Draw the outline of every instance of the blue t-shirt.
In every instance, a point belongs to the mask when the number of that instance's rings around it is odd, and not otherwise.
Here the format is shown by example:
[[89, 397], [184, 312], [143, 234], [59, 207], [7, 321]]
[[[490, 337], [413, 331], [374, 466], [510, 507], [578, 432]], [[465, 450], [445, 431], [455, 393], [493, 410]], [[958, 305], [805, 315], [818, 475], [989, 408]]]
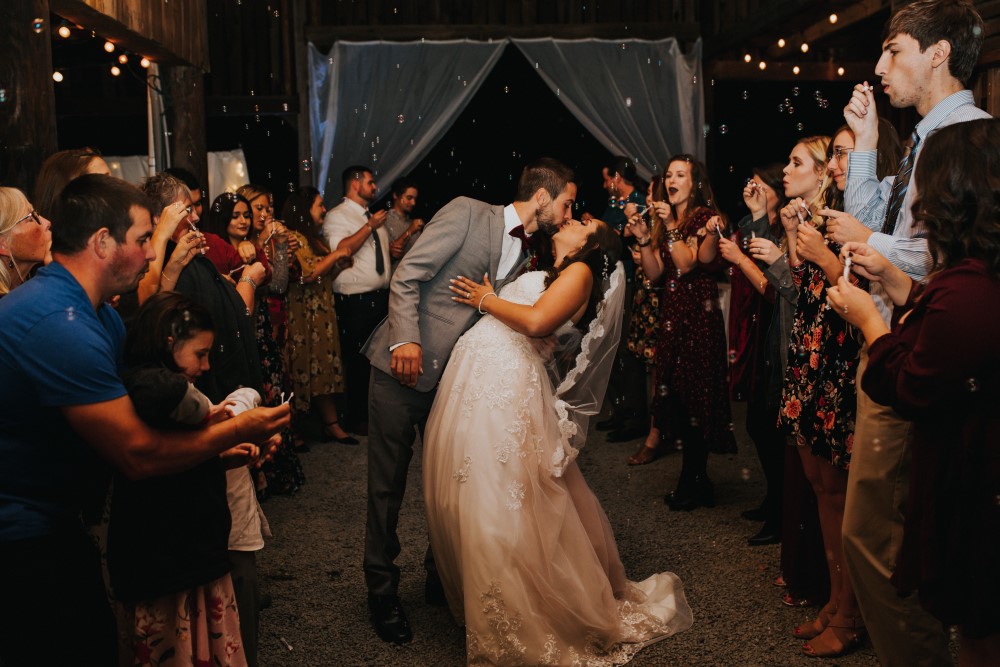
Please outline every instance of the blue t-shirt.
[[40, 270], [35, 277], [0, 300], [0, 542], [40, 537], [80, 526], [80, 513], [89, 492], [108, 476], [108, 470], [92, 448], [70, 428], [61, 411], [62, 407], [100, 403], [127, 395], [119, 376], [125, 330], [119, 315], [105, 303], [95, 312], [84, 289], [65, 268], [54, 262]]

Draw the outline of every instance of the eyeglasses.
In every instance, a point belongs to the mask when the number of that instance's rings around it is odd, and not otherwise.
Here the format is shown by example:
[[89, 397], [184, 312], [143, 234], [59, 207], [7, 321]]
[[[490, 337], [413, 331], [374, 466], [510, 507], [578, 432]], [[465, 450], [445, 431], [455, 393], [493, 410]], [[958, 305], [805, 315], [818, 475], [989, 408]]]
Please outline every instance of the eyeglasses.
[[29, 219], [33, 219], [35, 223], [41, 227], [42, 223], [39, 215], [33, 208], [29, 213], [17, 221], [15, 225], [25, 221]]
[[853, 152], [854, 148], [837, 147], [827, 154], [828, 160], [834, 158], [835, 156], [838, 161], [850, 153]]

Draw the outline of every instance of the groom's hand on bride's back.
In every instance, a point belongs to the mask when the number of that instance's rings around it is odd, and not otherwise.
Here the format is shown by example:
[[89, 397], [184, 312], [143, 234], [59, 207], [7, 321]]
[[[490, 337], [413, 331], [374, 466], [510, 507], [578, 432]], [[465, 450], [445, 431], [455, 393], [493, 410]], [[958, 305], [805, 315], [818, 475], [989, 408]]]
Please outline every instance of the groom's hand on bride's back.
[[415, 387], [419, 378], [423, 374], [422, 361], [422, 349], [420, 345], [415, 343], [406, 343], [392, 350], [391, 357], [391, 370], [394, 377], [404, 386]]

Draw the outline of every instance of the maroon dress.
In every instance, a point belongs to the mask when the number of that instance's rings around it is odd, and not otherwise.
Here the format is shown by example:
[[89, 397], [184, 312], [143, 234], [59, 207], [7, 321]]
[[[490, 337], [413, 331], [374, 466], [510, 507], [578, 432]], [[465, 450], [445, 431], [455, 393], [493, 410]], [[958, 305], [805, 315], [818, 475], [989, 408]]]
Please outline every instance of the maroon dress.
[[[659, 304], [661, 322], [656, 350], [657, 386], [653, 402], [653, 419], [665, 442], [672, 442], [694, 429], [700, 434], [709, 451], [716, 453], [731, 453], [736, 451], [728, 391], [725, 328], [716, 279], [722, 265], [722, 260], [710, 266], [698, 264], [689, 272], [679, 276], [669, 249], [669, 243], [665, 239], [659, 250], [664, 266]], [[716, 212], [701, 207], [694, 211], [680, 230], [685, 239], [696, 238], [701, 242], [706, 238], [697, 234]]]
[[981, 260], [966, 259], [934, 276], [925, 289], [916, 285], [907, 305], [896, 309], [893, 330], [870, 345], [868, 366], [861, 386], [876, 402], [893, 407], [900, 415], [915, 422], [909, 497], [902, 546], [893, 581], [902, 592], [918, 590], [923, 605], [946, 625], [960, 624], [965, 635], [977, 638], [1000, 632], [1000, 515], [1000, 349], [1000, 281]]

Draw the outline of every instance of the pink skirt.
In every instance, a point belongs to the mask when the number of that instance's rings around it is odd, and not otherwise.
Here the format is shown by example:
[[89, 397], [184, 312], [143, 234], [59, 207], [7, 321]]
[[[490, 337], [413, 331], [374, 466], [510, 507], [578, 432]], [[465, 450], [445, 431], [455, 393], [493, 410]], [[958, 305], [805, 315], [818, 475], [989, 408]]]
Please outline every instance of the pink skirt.
[[238, 612], [231, 578], [227, 572], [223, 577], [202, 586], [157, 598], [143, 601], [127, 609], [131, 630], [131, 664], [137, 666], [154, 666], [173, 657], [169, 664], [180, 666], [219, 665], [226, 667], [243, 667], [247, 665], [241, 638]]

